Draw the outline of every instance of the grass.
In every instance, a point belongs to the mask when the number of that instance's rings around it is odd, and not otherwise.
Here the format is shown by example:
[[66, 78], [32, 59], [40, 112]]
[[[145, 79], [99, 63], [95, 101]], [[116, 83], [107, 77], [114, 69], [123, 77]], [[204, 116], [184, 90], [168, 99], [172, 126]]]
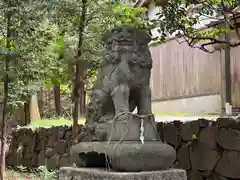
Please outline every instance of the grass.
[[36, 169], [34, 169], [30, 172], [26, 167], [18, 166], [16, 170], [10, 169], [11, 168], [7, 169], [6, 168], [6, 172], [4, 180], [56, 180], [58, 172], [59, 171], [48, 171], [46, 167], [45, 166], [41, 166]]
[[[31, 127], [49, 127], [53, 126], [72, 125], [72, 121], [73, 120], [62, 117], [57, 117], [59, 118], [44, 119], [39, 121], [35, 121], [28, 125]], [[188, 113], [171, 113], [165, 112], [154, 112], [155, 116], [158, 117], [172, 117], [170, 116], [179, 117], [188, 117], [197, 116], [205, 118], [214, 118], [217, 116], [215, 115], [210, 115], [206, 114], [200, 115], [195, 115]], [[78, 121], [79, 124], [85, 124], [85, 118], [83, 118]]]
[[[72, 125], [72, 120], [61, 117], [60, 118], [44, 119], [39, 121], [35, 121], [28, 125], [34, 127], [38, 127], [47, 126], [47, 127], [51, 126], [55, 126], [70, 125], [68, 126]], [[85, 119], [81, 119], [77, 122], [80, 124], [85, 124]]]
[[34, 173], [24, 172], [24, 173], [19, 171], [15, 171], [10, 169], [7, 169], [6, 172], [6, 178], [5, 176], [4, 180], [42, 180], [42, 179], [38, 174]]

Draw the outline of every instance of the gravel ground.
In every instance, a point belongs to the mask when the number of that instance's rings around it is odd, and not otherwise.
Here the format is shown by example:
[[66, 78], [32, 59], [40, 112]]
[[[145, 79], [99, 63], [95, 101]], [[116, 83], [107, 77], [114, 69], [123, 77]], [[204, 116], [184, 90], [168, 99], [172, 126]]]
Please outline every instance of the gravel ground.
[[205, 116], [191, 116], [187, 117], [181, 116], [168, 116], [166, 117], [156, 116], [155, 119], [156, 122], [169, 122], [177, 120], [184, 122], [190, 121], [197, 120], [202, 118], [210, 120], [215, 120], [220, 116], [203, 117]]

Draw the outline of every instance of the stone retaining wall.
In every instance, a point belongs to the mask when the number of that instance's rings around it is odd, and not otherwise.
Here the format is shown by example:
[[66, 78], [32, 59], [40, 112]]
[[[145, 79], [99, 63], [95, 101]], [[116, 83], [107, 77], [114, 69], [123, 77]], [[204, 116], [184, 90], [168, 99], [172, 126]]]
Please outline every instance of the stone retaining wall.
[[209, 121], [204, 119], [200, 119], [197, 121], [188, 122], [184, 124], [178, 121], [171, 123], [158, 123], [158, 130], [163, 140], [173, 146], [177, 151], [177, 160], [175, 166], [187, 170], [189, 179], [194, 180], [221, 180], [236, 179], [240, 178], [240, 123], [237, 123], [235, 120], [226, 118], [220, 118], [216, 121]]
[[[54, 169], [58, 168], [62, 166], [66, 166], [70, 164], [69, 152], [71, 144], [72, 128], [68, 126], [58, 126], [60, 127], [44, 128], [40, 128], [33, 130], [30, 128], [21, 128], [13, 131], [10, 145], [9, 150], [6, 161], [9, 166], [14, 167], [21, 165], [31, 168], [38, 167], [42, 165], [46, 165], [48, 169]], [[78, 142], [87, 141], [92, 141], [94, 137], [91, 132], [91, 130], [82, 126], [78, 126], [78, 137], [76, 138]]]
[[[240, 179], [240, 123], [232, 119], [224, 118], [220, 118], [216, 121], [212, 121], [201, 119], [185, 123], [179, 121], [175, 121], [171, 123], [158, 123], [157, 126], [158, 131], [163, 141], [173, 146], [177, 152], [177, 159], [173, 167], [187, 169], [189, 180], [225, 180]], [[54, 127], [50, 129], [44, 128], [40, 128], [36, 130], [22, 128], [14, 131], [7, 159], [7, 164], [13, 167], [21, 165], [31, 168], [42, 165], [46, 165], [49, 169], [53, 169], [71, 164], [69, 154], [71, 134], [71, 127]], [[78, 142], [95, 140], [96, 138], [90, 129], [83, 126], [78, 127], [79, 136], [77, 137]]]

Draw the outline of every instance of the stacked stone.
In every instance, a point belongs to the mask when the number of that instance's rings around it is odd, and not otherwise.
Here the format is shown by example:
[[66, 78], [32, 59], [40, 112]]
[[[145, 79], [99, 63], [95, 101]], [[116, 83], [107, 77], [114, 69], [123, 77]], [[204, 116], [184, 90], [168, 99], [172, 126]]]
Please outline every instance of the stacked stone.
[[[8, 166], [15, 167], [19, 165], [23, 165], [24, 167], [33, 168], [41, 166], [46, 165], [49, 170], [56, 169], [60, 167], [70, 165], [70, 161], [69, 152], [71, 145], [72, 132], [72, 128], [68, 126], [58, 126], [60, 127], [44, 128], [38, 128], [34, 130], [30, 128], [23, 128], [17, 129], [13, 131], [8, 155], [6, 160]], [[93, 137], [90, 133], [89, 129], [82, 126], [78, 126], [78, 138], [77, 136], [78, 142], [86, 140]]]
[[175, 163], [175, 168], [181, 168], [187, 170], [189, 180], [221, 180], [236, 179], [240, 178], [240, 123], [230, 118], [220, 118], [216, 120], [218, 121], [213, 121], [202, 119], [185, 123], [181, 123], [180, 121], [176, 121], [171, 123], [158, 123], [158, 132], [161, 132], [160, 135], [164, 141], [171, 145], [176, 149], [177, 153], [177, 160]]
[[[240, 179], [240, 173], [240, 122], [234, 120], [230, 118], [220, 118], [216, 121], [212, 121], [204, 119], [200, 119], [196, 121], [191, 121], [184, 123], [177, 121], [170, 123], [158, 123], [157, 125], [159, 134], [163, 141], [174, 147], [177, 152], [177, 159], [174, 165], [175, 168], [181, 168], [187, 170], [189, 180], [201, 180], [205, 179], [210, 180], [221, 180]], [[13, 130], [12, 138], [7, 159], [7, 165], [14, 167], [21, 165], [30, 168], [46, 165], [50, 169], [55, 169], [64, 166], [68, 166], [70, 162], [69, 153], [72, 128], [67, 126], [59, 126], [61, 127], [43, 128], [39, 128], [35, 130], [24, 128]], [[78, 130], [79, 134], [78, 138], [78, 142], [93, 140], [97, 139], [88, 128], [79, 125]]]

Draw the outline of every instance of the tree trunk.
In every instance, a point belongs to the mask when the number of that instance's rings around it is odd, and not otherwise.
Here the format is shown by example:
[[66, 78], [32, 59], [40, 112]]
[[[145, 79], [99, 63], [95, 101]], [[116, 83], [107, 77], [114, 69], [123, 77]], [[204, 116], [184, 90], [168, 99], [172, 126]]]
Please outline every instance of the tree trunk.
[[40, 91], [38, 94], [38, 102], [39, 110], [42, 117], [43, 106], [44, 102], [43, 104], [44, 100], [44, 98], [43, 93], [44, 95], [43, 89], [41, 86]]
[[[0, 156], [1, 154], [0, 161], [1, 165], [0, 172], [0, 179], [3, 180], [4, 180], [5, 174], [5, 166], [6, 168], [5, 161], [5, 157], [6, 141], [6, 135], [7, 137], [6, 130], [6, 108], [7, 108], [5, 104], [5, 102], [4, 103], [3, 112], [2, 118], [1, 131], [1, 152]], [[4, 98], [4, 101], [7, 101], [6, 100], [6, 98]]]
[[86, 89], [84, 88], [83, 101], [83, 114], [86, 115]]
[[29, 99], [28, 97], [28, 99], [24, 104], [24, 119], [25, 117], [24, 125], [26, 125], [30, 123], [30, 109], [29, 105], [30, 107]]
[[6, 93], [8, 88], [8, 79], [7, 75], [5, 75], [4, 86], [4, 92], [3, 109], [2, 117], [1, 132], [1, 154], [0, 161], [1, 165], [0, 172], [0, 179], [3, 180], [4, 180], [5, 174], [5, 167], [6, 169], [5, 160], [5, 154], [7, 133], [6, 132], [6, 124], [7, 116], [6, 118], [7, 113], [7, 109], [8, 93]]
[[[9, 79], [8, 75], [9, 67], [9, 61], [10, 56], [8, 54], [5, 56], [4, 67], [4, 95], [2, 113], [2, 117], [1, 136], [1, 147], [0, 166], [1, 164], [0, 171], [0, 179], [3, 180], [5, 179], [5, 167], [6, 169], [5, 160], [5, 156], [6, 142], [7, 137], [6, 129], [7, 117], [8, 99], [8, 93]], [[7, 25], [7, 36], [6, 38], [7, 42], [6, 46], [9, 51], [10, 44], [10, 40], [11, 36], [10, 30], [11, 24], [10, 25], [12, 13], [11, 11], [8, 11], [7, 15], [6, 13]], [[10, 4], [8, 4], [8, 7], [10, 7]]]
[[81, 111], [80, 112], [81, 96], [81, 89], [82, 83], [80, 79], [82, 73], [79, 72], [82, 72], [80, 67], [79, 64], [81, 62], [77, 61], [75, 77], [74, 81], [73, 98], [74, 102], [73, 117], [73, 137], [76, 137], [78, 123], [79, 117], [80, 119], [80, 114], [79, 114]]
[[55, 84], [53, 88], [54, 92], [54, 98], [55, 108], [57, 116], [61, 116], [62, 114], [61, 99], [60, 86]]
[[[81, 19], [78, 29], [78, 49], [76, 59], [77, 59], [76, 63], [75, 74], [74, 84], [73, 95], [74, 104], [73, 115], [73, 137], [76, 137], [77, 133], [78, 120], [79, 116], [79, 108], [81, 103], [81, 99], [80, 99], [82, 94], [81, 91], [81, 87], [83, 87], [83, 80], [82, 78], [84, 74], [84, 69], [85, 68], [81, 67], [80, 61], [80, 57], [82, 56], [83, 35], [84, 35], [86, 16], [87, 10], [87, 0], [82, 0]], [[73, 143], [74, 142], [77, 140], [73, 139]]]
[[85, 93], [84, 84], [82, 83], [79, 92], [80, 90], [80, 109], [79, 107], [80, 111], [80, 116], [82, 116], [82, 118], [85, 113]]

